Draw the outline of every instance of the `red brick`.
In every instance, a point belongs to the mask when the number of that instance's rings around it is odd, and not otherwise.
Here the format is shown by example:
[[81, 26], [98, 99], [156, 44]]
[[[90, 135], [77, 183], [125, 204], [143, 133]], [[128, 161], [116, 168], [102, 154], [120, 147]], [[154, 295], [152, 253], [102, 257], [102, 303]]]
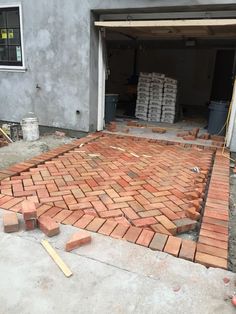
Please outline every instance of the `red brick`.
[[186, 216], [191, 219], [194, 220], [199, 220], [201, 217], [200, 213], [197, 212], [195, 208], [196, 207], [190, 207], [186, 209], [185, 212]]
[[164, 208], [160, 208], [159, 211], [169, 219], [173, 221], [174, 220], [179, 218], [173, 211], [166, 207], [162, 207]]
[[209, 245], [201, 244], [203, 243], [198, 243], [197, 246], [197, 251], [208, 254], [214, 256], [220, 257], [226, 259], [228, 258], [228, 250], [217, 248]]
[[227, 230], [228, 228], [228, 222], [226, 221], [221, 220], [208, 217], [204, 216], [202, 220], [204, 224], [205, 223], [215, 225], [217, 225], [225, 227]]
[[106, 221], [98, 231], [100, 233], [104, 235], [110, 235], [117, 225], [118, 223], [115, 221], [110, 220], [106, 220]]
[[128, 241], [134, 243], [135, 243], [142, 230], [142, 229], [131, 226], [130, 228], [129, 226], [129, 228], [125, 234], [123, 238]]
[[58, 207], [50, 207], [47, 211], [42, 214], [41, 216], [48, 216], [52, 218], [62, 210], [62, 208]]
[[77, 221], [74, 225], [75, 227], [82, 228], [80, 229], [86, 228], [86, 227], [94, 218], [94, 216], [86, 214], [84, 216]]
[[118, 217], [123, 215], [122, 211], [119, 209], [115, 209], [117, 210], [112, 210], [101, 212], [98, 214], [103, 218]]
[[154, 232], [149, 230], [142, 230], [142, 231], [139, 237], [136, 242], [136, 244], [137, 244], [148, 247], [150, 243], [153, 238], [154, 234]]
[[74, 195], [64, 195], [63, 198], [67, 205], [70, 205], [77, 204], [77, 200], [72, 196]]
[[72, 213], [72, 211], [68, 210], [62, 210], [55, 216], [54, 216], [53, 220], [59, 223], [60, 223], [70, 216]]
[[23, 198], [14, 198], [10, 200], [2, 205], [1, 204], [1, 208], [6, 209], [11, 209], [11, 208], [24, 200]]
[[122, 224], [125, 226], [129, 226], [128, 227], [131, 225], [129, 221], [123, 216], [119, 216], [121, 217], [116, 217], [114, 218], [117, 223]]
[[188, 240], [183, 239], [182, 242], [181, 248], [180, 250], [179, 257], [190, 261], [193, 261], [195, 256], [196, 248], [196, 242]]
[[227, 250], [228, 248], [228, 243], [223, 241], [218, 240], [211, 238], [203, 236], [199, 236], [198, 242], [204, 244], [215, 247], [220, 248]]
[[51, 217], [47, 216], [41, 216], [38, 220], [39, 227], [41, 231], [47, 235], [49, 237], [55, 236], [55, 235], [59, 234], [60, 230], [59, 228], [59, 224], [52, 219]]
[[166, 216], [162, 215], [158, 216], [156, 216], [157, 221], [162, 224], [164, 228], [165, 228], [173, 235], [175, 235], [177, 230], [177, 229], [176, 225], [171, 222]]
[[220, 268], [227, 269], [227, 260], [222, 258], [218, 257], [203, 253], [199, 252], [197, 252], [195, 258], [195, 262], [197, 262], [204, 265], [208, 267], [215, 267]]
[[164, 252], [168, 253], [177, 257], [179, 253], [181, 245], [182, 240], [179, 238], [171, 236], [170, 235], [165, 246], [164, 251]]
[[16, 213], [12, 212], [8, 212], [10, 213], [4, 213], [3, 216], [3, 220], [4, 232], [9, 233], [13, 232], [17, 232], [19, 229], [19, 221]]
[[95, 217], [97, 218], [93, 218], [95, 219], [90, 223], [89, 224], [86, 228], [88, 230], [93, 232], [97, 232], [104, 223], [106, 220], [101, 218]]
[[107, 209], [107, 207], [102, 203], [104, 202], [102, 202], [98, 200], [99, 201], [93, 201], [91, 202], [95, 210], [99, 212], [104, 211], [108, 210]]
[[118, 224], [115, 228], [111, 234], [112, 237], [120, 239], [123, 238], [123, 237], [126, 232], [128, 228], [129, 227], [122, 224]]
[[31, 201], [30, 200], [26, 200], [22, 202], [22, 212], [24, 220], [27, 220], [37, 218], [37, 213], [35, 204]]
[[138, 227], [144, 227], [157, 223], [156, 219], [153, 217], [146, 217], [148, 218], [144, 218], [136, 219], [132, 221], [135, 226]]
[[227, 228], [223, 226], [213, 224], [209, 224], [204, 222], [201, 224], [201, 228], [204, 229], [208, 230], [209, 231], [220, 233], [227, 235], [228, 235], [228, 228]]
[[125, 208], [123, 208], [121, 209], [124, 214], [127, 218], [131, 220], [136, 219], [140, 218], [139, 217], [133, 209], [129, 207]]
[[67, 217], [67, 218], [62, 221], [63, 225], [64, 224], [72, 225], [76, 223], [76, 221], [78, 221], [84, 214], [82, 210], [76, 210], [78, 211], [73, 211], [73, 213]]
[[28, 219], [30, 220], [25, 220], [25, 230], [29, 231], [32, 230], [36, 229], [37, 227], [37, 219]]
[[159, 224], [154, 224], [156, 225], [151, 225], [151, 229], [156, 232], [159, 233], [161, 233], [167, 235], [171, 235], [171, 234], [163, 225]]
[[187, 232], [191, 230], [194, 230], [197, 225], [197, 222], [188, 218], [181, 218], [183, 219], [174, 220], [173, 222], [177, 227], [177, 233], [182, 233]]
[[84, 231], [81, 231], [74, 234], [73, 235], [67, 242], [65, 248], [66, 252], [67, 250], [68, 252], [80, 247], [81, 246], [87, 244], [91, 242], [91, 237], [89, 233]]
[[224, 234], [211, 231], [201, 228], [200, 232], [200, 236], [202, 236], [211, 238], [222, 241], [228, 242], [228, 236]]
[[159, 233], [155, 233], [155, 234], [149, 246], [152, 250], [164, 251], [163, 250], [164, 248], [168, 238], [168, 235], [163, 234]]
[[5, 196], [1, 198], [0, 201], [0, 206], [1, 206], [7, 202], [13, 199], [11, 196]]

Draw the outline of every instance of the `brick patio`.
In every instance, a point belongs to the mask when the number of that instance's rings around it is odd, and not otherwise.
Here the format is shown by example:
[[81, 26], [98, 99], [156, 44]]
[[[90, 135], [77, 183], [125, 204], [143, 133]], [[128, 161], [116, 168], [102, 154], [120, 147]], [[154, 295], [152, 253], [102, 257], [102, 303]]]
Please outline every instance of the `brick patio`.
[[[74, 226], [125, 240], [165, 252], [210, 266], [227, 268], [228, 242], [228, 206], [229, 184], [229, 161], [214, 149], [191, 145], [179, 145], [153, 140], [104, 134], [94, 134], [49, 152], [0, 172], [1, 183], [0, 188], [0, 208], [21, 212], [21, 203], [25, 198], [33, 200], [37, 205], [38, 216], [48, 215], [58, 222]], [[183, 240], [176, 235], [196, 228], [197, 221], [202, 221], [198, 242]], [[201, 170], [199, 174], [191, 170], [196, 166]], [[208, 185], [209, 191], [207, 196]]]

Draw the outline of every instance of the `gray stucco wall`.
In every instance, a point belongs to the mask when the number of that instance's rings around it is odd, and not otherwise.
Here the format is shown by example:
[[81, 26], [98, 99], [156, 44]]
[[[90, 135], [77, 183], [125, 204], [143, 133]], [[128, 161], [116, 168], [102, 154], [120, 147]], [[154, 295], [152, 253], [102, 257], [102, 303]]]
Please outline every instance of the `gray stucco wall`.
[[[23, 23], [26, 67], [27, 71], [23, 73], [0, 72], [0, 119], [11, 121], [20, 121], [28, 111], [34, 111], [39, 118], [40, 124], [83, 131], [95, 130], [97, 121], [97, 57], [98, 35], [93, 26], [93, 17], [90, 10], [127, 9], [175, 6], [177, 2], [172, 0], [138, 0], [106, 0], [102, 1], [96, 0], [85, 0], [81, 1], [73, 0], [43, 0], [37, 1], [21, 0], [23, 12]], [[235, 4], [235, 0], [229, 1], [194, 1], [180, 0], [177, 5], [182, 6], [216, 4]], [[5, 1], [0, 0], [0, 4], [12, 4], [16, 2], [12, 0]], [[80, 114], [76, 114], [76, 110], [80, 110]], [[40, 89], [35, 88], [38, 84]]]

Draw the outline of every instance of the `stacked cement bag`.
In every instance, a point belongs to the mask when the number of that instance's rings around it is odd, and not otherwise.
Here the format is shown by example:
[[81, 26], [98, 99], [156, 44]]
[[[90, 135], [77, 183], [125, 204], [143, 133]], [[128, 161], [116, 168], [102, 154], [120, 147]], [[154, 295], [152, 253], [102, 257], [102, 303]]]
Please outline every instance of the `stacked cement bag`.
[[137, 96], [136, 107], [135, 116], [140, 119], [145, 120], [147, 120], [149, 101], [150, 85], [152, 78], [152, 73], [147, 73], [141, 72], [139, 78], [139, 80], [137, 90]]
[[175, 118], [176, 114], [176, 110], [177, 90], [177, 81], [173, 79], [166, 77], [165, 76], [164, 89], [162, 105], [162, 113], [161, 122], [174, 123]]
[[150, 85], [150, 97], [148, 115], [148, 121], [159, 122], [161, 121], [162, 106], [163, 96], [163, 91], [165, 75], [163, 74], [156, 73], [152, 73], [152, 81]]

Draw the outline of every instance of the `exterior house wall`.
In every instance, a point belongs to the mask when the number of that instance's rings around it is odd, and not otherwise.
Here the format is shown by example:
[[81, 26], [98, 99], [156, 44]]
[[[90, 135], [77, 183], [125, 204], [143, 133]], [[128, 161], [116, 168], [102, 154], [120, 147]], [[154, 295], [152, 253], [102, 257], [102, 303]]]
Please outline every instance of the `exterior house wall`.
[[[71, 0], [43, 0], [37, 1], [21, 0], [23, 19], [24, 49], [26, 68], [26, 72], [6, 72], [0, 71], [0, 119], [10, 121], [20, 121], [27, 112], [34, 111], [38, 117], [41, 125], [52, 126], [84, 131], [95, 130], [97, 122], [97, 82], [98, 72], [97, 68], [98, 42], [98, 32], [93, 26], [93, 11], [117, 10], [124, 9], [129, 10], [153, 8], [158, 12], [158, 8], [176, 6], [176, 1], [172, 0], [128, 0], [85, 0], [81, 1]], [[203, 0], [199, 1], [179, 0], [178, 6], [228, 5], [235, 4], [235, 0], [218, 1], [214, 0], [210, 1]], [[0, 4], [15, 4], [16, 0], [0, 0]]]

